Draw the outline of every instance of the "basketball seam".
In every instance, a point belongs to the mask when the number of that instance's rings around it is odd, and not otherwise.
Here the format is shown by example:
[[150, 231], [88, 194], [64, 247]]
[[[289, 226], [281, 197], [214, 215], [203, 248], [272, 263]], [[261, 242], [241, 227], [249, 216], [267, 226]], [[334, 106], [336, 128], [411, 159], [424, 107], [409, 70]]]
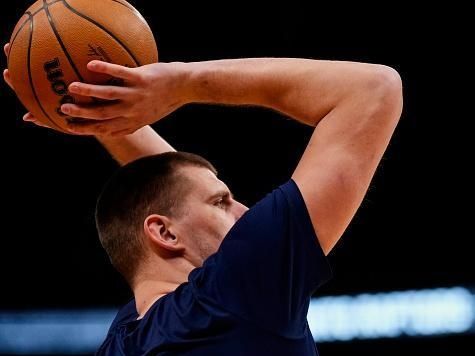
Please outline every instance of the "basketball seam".
[[[44, 10], [44, 7], [43, 7], [39, 9], [33, 13], [27, 12], [24, 13], [29, 13], [33, 16], [34, 16], [40, 12]], [[47, 6], [52, 5], [58, 2], [63, 1], [61, 0], [56, 0], [48, 4], [49, 5]]]
[[95, 25], [106, 33], [114, 39], [118, 44], [122, 46], [125, 50], [131, 57], [134, 61], [137, 66], [141, 65], [131, 50], [116, 36], [106, 28], [104, 26], [73, 8], [66, 0], [61, 0], [64, 4], [67, 7], [73, 12], [77, 15], [90, 22]]
[[117, 3], [125, 7], [134, 12], [138, 11], [137, 10], [131, 6], [127, 4], [125, 4], [117, 0], [112, 0], [112, 1]]
[[[49, 3], [46, 4], [49, 6], [50, 6], [56, 3], [62, 1], [60, 0], [56, 0], [54, 1], [53, 1]], [[43, 10], [43, 8], [38, 10], [34, 13], [34, 15], [42, 10]]]
[[46, 12], [48, 20], [53, 31], [62, 49], [74, 71], [82, 83], [84, 80], [77, 68], [70, 55], [62, 40], [60, 35], [55, 26], [54, 21], [49, 11], [48, 5], [46, 1], [47, 0], [43, 0], [45, 12]]
[[27, 65], [29, 82], [34, 96], [37, 103], [43, 113], [46, 117], [53, 125], [54, 126], [62, 131], [64, 130], [59, 126], [59, 125], [54, 122], [46, 112], [41, 103], [36, 92], [35, 88], [33, 84], [33, 81], [31, 73], [31, 49], [33, 37], [33, 30], [34, 28], [33, 17], [30, 12], [29, 14], [28, 12], [30, 23], [30, 33], [28, 51]]
[[146, 21], [142, 14], [134, 7], [130, 4], [126, 3], [125, 4], [117, 0], [112, 0], [112, 1], [117, 3], [125, 7], [131, 11], [137, 16], [144, 20], [146, 23]]
[[[31, 11], [26, 11], [25, 14], [29, 16], [29, 18], [23, 22], [10, 43], [10, 52], [13, 45], [13, 44], [22, 28], [25, 26], [30, 19], [40, 12], [44, 10], [43, 6], [42, 8], [41, 8], [33, 13], [29, 12]], [[52, 2], [48, 5], [51, 5], [60, 1], [63, 1], [61, 0], [56, 0]], [[7, 61], [9, 61], [9, 59], [10, 55], [8, 55]]]
[[30, 21], [32, 20], [32, 14], [29, 12], [25, 12], [25, 14], [29, 16], [29, 18], [23, 22], [23, 23], [18, 30], [12, 40], [10, 44], [10, 48], [7, 59], [7, 64], [9, 63], [10, 55], [12, 49], [16, 39], [18, 35], [26, 24]]

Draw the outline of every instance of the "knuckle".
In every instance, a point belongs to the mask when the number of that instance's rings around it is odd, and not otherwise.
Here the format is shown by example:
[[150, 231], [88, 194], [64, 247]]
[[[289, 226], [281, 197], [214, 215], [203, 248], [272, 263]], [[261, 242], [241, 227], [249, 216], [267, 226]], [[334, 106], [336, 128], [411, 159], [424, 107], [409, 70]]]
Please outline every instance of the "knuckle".
[[91, 95], [92, 89], [91, 91], [91, 87], [87, 86], [79, 86], [81, 92], [82, 90], [82, 93], [88, 96]]
[[122, 113], [126, 113], [131, 111], [134, 107], [135, 106], [135, 102], [137, 99], [136, 97], [132, 97], [133, 101], [125, 101], [120, 104], [120, 109]]
[[78, 126], [71, 123], [68, 123], [66, 128], [69, 133], [78, 134], [82, 133], [81, 132], [80, 128]]
[[117, 97], [118, 93], [117, 89], [111, 88], [109, 88], [106, 93], [106, 96], [109, 98], [113, 98]]
[[109, 117], [105, 111], [102, 111], [99, 116], [100, 119], [108, 119]]
[[97, 124], [99, 125], [96, 125], [95, 131], [101, 135], [106, 135], [108, 132], [107, 127], [104, 126], [106, 125], [101, 124]]
[[126, 75], [127, 74], [126, 69], [119, 66], [118, 65], [115, 69], [115, 71], [114, 75], [119, 76], [117, 77], [122, 77]]
[[147, 85], [150, 81], [150, 77], [143, 74], [138, 72], [138, 74], [136, 71], [135, 76], [135, 81], [140, 85]]
[[69, 115], [81, 117], [80, 116], [83, 114], [81, 109], [75, 106], [72, 106], [68, 107], [69, 112], [68, 113]]
[[108, 114], [106, 108], [104, 107], [99, 107], [97, 113], [97, 117], [101, 119], [106, 119], [108, 118]]
[[133, 108], [135, 108], [137, 102], [141, 102], [145, 101], [147, 94], [141, 91], [136, 94], [136, 99], [134, 103]]
[[129, 69], [127, 68], [121, 67], [120, 70], [120, 74], [123, 76], [127, 76], [129, 72]]
[[130, 118], [136, 110], [138, 100], [135, 97], [134, 102], [125, 104], [121, 107], [122, 111], [120, 116]]

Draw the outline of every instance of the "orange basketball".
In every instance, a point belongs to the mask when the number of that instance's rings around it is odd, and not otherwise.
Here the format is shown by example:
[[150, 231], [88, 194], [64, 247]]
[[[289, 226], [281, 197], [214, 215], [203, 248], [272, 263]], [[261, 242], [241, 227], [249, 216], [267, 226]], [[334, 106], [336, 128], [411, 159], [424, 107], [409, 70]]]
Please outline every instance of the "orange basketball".
[[97, 84], [118, 83], [111, 77], [90, 72], [85, 65], [92, 60], [100, 60], [132, 67], [158, 62], [157, 47], [152, 33], [146, 21], [136, 9], [124, 0], [37, 0], [24, 14], [14, 29], [10, 42], [11, 47], [8, 60], [8, 66], [15, 91], [22, 103], [38, 120], [57, 130], [64, 131], [69, 117], [60, 112], [61, 104], [70, 103], [86, 104], [94, 102], [90, 99], [68, 93], [68, 85], [75, 81]]

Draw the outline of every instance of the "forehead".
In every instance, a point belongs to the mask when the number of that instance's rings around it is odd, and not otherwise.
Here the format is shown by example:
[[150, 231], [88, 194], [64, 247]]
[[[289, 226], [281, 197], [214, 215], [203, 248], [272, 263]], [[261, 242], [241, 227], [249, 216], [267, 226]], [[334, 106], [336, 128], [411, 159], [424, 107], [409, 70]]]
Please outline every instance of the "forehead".
[[206, 168], [200, 167], [189, 166], [187, 167], [183, 167], [183, 172], [193, 185], [191, 192], [191, 195], [206, 199], [215, 194], [221, 191], [229, 191], [229, 190], [225, 183], [220, 180], [213, 172]]

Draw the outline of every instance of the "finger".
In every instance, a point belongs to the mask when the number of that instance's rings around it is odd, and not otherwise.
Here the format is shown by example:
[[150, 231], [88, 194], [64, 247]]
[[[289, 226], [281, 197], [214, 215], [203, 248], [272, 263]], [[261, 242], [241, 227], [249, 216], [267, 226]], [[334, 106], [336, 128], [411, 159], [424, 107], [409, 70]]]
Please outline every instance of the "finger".
[[29, 122], [35, 122], [36, 120], [34, 116], [29, 112], [27, 113], [23, 116], [23, 120]]
[[69, 132], [79, 135], [109, 136], [116, 132], [125, 130], [127, 129], [123, 126], [128, 123], [128, 119], [123, 117], [118, 117], [104, 122], [100, 122], [93, 120], [72, 120], [68, 122], [68, 128]]
[[124, 111], [123, 105], [116, 103], [112, 103], [110, 104], [104, 104], [87, 106], [83, 105], [82, 106], [74, 104], [65, 104], [61, 106], [61, 111], [69, 116], [94, 120], [109, 120], [117, 117], [121, 115]]
[[86, 96], [98, 98], [102, 99], [113, 100], [123, 99], [131, 94], [131, 90], [129, 88], [125, 88], [116, 86], [96, 85], [74, 82], [69, 87], [69, 91], [72, 93], [77, 94], [82, 96]]
[[94, 72], [108, 74], [114, 77], [132, 81], [136, 80], [139, 77], [133, 69], [127, 67], [101, 61], [95, 60], [88, 63], [88, 69]]
[[29, 112], [23, 116], [23, 120], [26, 122], [30, 122], [36, 125], [37, 126], [48, 128], [50, 128], [52, 127], [40, 121], [31, 114]]
[[3, 75], [5, 82], [9, 85], [12, 90], [14, 90], [11, 80], [10, 74], [8, 69], [5, 69], [3, 73]]
[[7, 57], [8, 57], [10, 49], [10, 44], [8, 43], [4, 45], [4, 52]]

